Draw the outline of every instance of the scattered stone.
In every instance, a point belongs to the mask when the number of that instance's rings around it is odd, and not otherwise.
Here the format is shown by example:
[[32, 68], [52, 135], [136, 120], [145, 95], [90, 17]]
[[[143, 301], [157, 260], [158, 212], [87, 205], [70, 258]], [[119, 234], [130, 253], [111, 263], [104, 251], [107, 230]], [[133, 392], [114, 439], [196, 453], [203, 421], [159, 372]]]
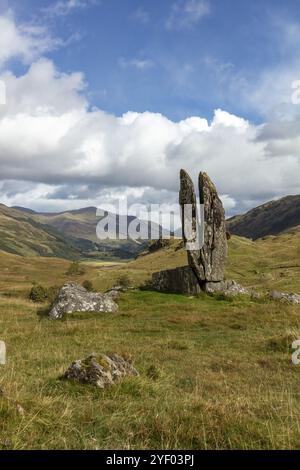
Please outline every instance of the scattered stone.
[[113, 300], [118, 300], [121, 294], [122, 293], [126, 291], [126, 288], [122, 286], [117, 285], [117, 286], [112, 287], [112, 288], [107, 290], [105, 293], [105, 295], [110, 297]]
[[57, 297], [53, 304], [48, 316], [52, 319], [61, 319], [65, 314], [77, 312], [113, 313], [118, 310], [118, 306], [109, 294], [104, 294], [89, 292], [82, 286], [73, 282], [71, 282], [64, 285], [59, 292]]
[[263, 294], [256, 291], [252, 291], [251, 294], [251, 300], [254, 301], [258, 301], [262, 299], [263, 298]]
[[83, 360], [77, 360], [73, 362], [61, 378], [63, 379], [75, 381], [84, 384], [91, 384], [103, 389], [116, 384], [123, 378], [127, 376], [138, 376], [139, 374], [131, 362], [116, 354], [105, 355], [103, 354], [95, 355], [97, 354], [92, 354]]
[[283, 303], [296, 304], [300, 304], [300, 294], [290, 293], [291, 294], [279, 292], [275, 290], [274, 290], [269, 293], [269, 297], [272, 301], [273, 300], [279, 301]]
[[206, 283], [206, 292], [209, 293], [221, 293], [225, 295], [231, 296], [242, 295], [249, 295], [250, 291], [246, 288], [236, 283], [235, 281], [231, 280], [226, 280], [218, 283], [216, 282]]

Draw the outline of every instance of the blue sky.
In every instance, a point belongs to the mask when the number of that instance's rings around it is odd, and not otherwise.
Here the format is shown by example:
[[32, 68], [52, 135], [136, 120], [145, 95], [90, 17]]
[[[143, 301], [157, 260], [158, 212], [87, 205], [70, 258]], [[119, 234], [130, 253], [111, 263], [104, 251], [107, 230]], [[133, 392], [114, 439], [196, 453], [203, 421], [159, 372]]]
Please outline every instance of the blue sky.
[[162, 0], [0, 0], [0, 79], [7, 89], [7, 102], [0, 107], [0, 201], [10, 205], [22, 205], [41, 210], [59, 210], [111, 202], [126, 194], [130, 201], [174, 203], [178, 197], [178, 172], [183, 166], [196, 177], [199, 170], [206, 170], [216, 183], [229, 216], [273, 198], [300, 193], [300, 115], [298, 103], [292, 102], [293, 86], [300, 78], [300, 6], [298, 0]]
[[46, 23], [54, 35], [63, 39], [68, 45], [48, 53], [60, 69], [67, 72], [79, 70], [85, 74], [91, 104], [118, 115], [130, 110], [141, 112], [145, 111], [160, 112], [172, 119], [179, 120], [194, 114], [211, 118], [214, 109], [220, 107], [258, 122], [262, 119], [260, 110], [241, 101], [232, 84], [233, 79], [239, 88], [244, 81], [249, 87], [254, 86], [258, 78], [264, 71], [287, 60], [285, 48], [281, 49], [278, 44], [284, 40], [284, 25], [300, 20], [300, 6], [298, 0], [255, 0], [250, 2], [235, 0], [212, 0], [205, 2], [208, 6], [198, 18], [194, 11], [184, 13], [184, 2], [148, 0], [104, 0], [87, 2], [86, 7], [70, 8], [69, 14], [50, 14], [46, 9], [54, 9], [56, 3], [43, 0], [9, 1], [9, 6], [14, 9], [17, 18], [23, 22], [37, 21], [42, 24]]

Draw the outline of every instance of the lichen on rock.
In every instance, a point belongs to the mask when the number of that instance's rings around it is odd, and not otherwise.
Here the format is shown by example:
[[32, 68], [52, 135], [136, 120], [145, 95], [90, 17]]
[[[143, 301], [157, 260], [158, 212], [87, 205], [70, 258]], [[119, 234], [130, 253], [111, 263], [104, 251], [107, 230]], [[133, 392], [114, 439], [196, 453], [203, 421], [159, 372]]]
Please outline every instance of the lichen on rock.
[[138, 376], [139, 374], [131, 362], [116, 354], [105, 355], [105, 354], [93, 354], [82, 360], [77, 360], [72, 363], [60, 379], [70, 380], [84, 384], [91, 384], [103, 389], [118, 383], [126, 376]]
[[111, 313], [118, 311], [118, 305], [109, 294], [104, 294], [89, 292], [82, 286], [73, 282], [71, 282], [64, 285], [59, 292], [52, 306], [48, 316], [52, 319], [61, 319], [65, 314], [79, 312]]

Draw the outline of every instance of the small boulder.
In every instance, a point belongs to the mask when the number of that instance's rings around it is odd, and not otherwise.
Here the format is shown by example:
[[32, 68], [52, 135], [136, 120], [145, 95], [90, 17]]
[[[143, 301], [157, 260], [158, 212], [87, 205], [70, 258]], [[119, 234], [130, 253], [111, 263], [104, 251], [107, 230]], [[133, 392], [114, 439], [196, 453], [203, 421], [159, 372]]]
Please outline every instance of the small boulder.
[[263, 295], [261, 292], [253, 291], [251, 291], [251, 295], [250, 296], [251, 300], [255, 302], [255, 301], [259, 301], [263, 299], [264, 296]]
[[65, 314], [77, 312], [115, 313], [118, 309], [118, 305], [114, 301], [110, 295], [97, 293], [89, 292], [82, 286], [73, 282], [71, 282], [64, 285], [59, 292], [57, 297], [53, 304], [49, 313], [49, 317], [52, 319], [61, 319]]
[[126, 292], [126, 288], [125, 288], [122, 286], [116, 285], [118, 286], [115, 286], [105, 292], [105, 295], [110, 297], [112, 300], [116, 300], [120, 298], [121, 293]]
[[232, 280], [224, 280], [226, 281], [216, 282], [210, 282], [206, 283], [206, 292], [211, 294], [215, 293], [219, 293], [230, 296], [241, 295], [249, 295], [250, 291], [246, 288], [240, 285], [234, 281]]
[[296, 304], [300, 304], [300, 294], [290, 293], [291, 294], [279, 292], [275, 290], [271, 291], [269, 294], [270, 301], [271, 300], [279, 301], [283, 303]]
[[77, 360], [73, 362], [61, 378], [64, 379], [78, 382], [84, 384], [91, 384], [103, 389], [118, 383], [126, 376], [138, 376], [139, 374], [130, 361], [125, 360], [124, 358], [116, 354], [105, 355], [103, 354], [95, 355], [97, 354], [92, 354], [83, 360]]

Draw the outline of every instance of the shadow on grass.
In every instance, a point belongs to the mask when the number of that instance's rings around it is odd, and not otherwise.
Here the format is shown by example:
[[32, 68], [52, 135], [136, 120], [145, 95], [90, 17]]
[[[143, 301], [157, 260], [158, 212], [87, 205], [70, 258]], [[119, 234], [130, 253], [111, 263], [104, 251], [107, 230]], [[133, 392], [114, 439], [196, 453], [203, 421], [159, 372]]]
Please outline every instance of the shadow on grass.
[[51, 309], [51, 306], [49, 305], [45, 306], [44, 306], [37, 309], [37, 316], [38, 316], [40, 320], [43, 319], [49, 319], [49, 313]]

